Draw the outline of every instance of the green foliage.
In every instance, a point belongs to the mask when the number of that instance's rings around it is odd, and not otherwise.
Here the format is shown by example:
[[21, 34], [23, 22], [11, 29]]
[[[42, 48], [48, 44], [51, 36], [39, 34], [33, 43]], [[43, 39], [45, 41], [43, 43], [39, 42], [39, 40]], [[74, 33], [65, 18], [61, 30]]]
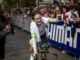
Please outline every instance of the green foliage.
[[35, 5], [35, 0], [4, 0], [3, 3], [5, 8], [12, 8], [16, 7], [16, 3], [18, 3], [18, 6], [21, 7], [31, 6]]
[[1, 3], [0, 5], [0, 10], [1, 8]]
[[20, 0], [19, 3], [21, 7], [27, 6], [31, 6], [35, 5], [35, 0]]
[[4, 2], [3, 3], [5, 8], [12, 8], [16, 7], [16, 0], [15, 1], [11, 0], [4, 0]]

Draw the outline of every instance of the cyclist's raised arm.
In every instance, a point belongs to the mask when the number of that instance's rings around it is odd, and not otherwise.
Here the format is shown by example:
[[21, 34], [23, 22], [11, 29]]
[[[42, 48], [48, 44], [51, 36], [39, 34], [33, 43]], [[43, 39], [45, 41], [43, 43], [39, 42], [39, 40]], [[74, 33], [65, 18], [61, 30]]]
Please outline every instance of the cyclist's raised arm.
[[42, 22], [46, 24], [48, 23], [50, 18], [45, 17], [41, 17]]
[[50, 22], [53, 23], [54, 22], [58, 22], [58, 20], [57, 19], [53, 19], [45, 17], [41, 17], [41, 18], [44, 24], [45, 23], [46, 24]]

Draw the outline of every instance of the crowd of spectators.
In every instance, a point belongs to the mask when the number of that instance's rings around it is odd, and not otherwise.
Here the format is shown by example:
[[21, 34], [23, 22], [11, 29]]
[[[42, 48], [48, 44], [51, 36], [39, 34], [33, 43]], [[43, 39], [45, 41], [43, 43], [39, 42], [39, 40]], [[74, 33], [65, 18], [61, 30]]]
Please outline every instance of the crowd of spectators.
[[[68, 0], [64, 1], [66, 0], [61, 0], [59, 1], [55, 0], [53, 4], [48, 4], [50, 3], [46, 4], [42, 4], [37, 6], [27, 7], [21, 8], [7, 9], [4, 10], [6, 16], [11, 17], [15, 15], [21, 15], [25, 17], [29, 16], [32, 17], [37, 13], [39, 13], [43, 16], [47, 17], [51, 17], [56, 18], [57, 16], [61, 16], [62, 20], [73, 20], [71, 19], [75, 17], [78, 18], [80, 17], [80, 0]], [[54, 16], [53, 17], [53, 15], [54, 15]]]
[[[57, 1], [52, 4], [41, 5], [39, 6], [34, 7], [32, 14], [40, 13], [41, 15], [47, 17], [52, 17], [50, 16], [54, 15], [54, 19], [55, 18], [60, 15], [63, 21], [64, 20], [70, 20], [75, 17], [78, 18], [80, 17], [80, 9], [79, 4], [80, 6], [80, 0], [77, 0], [75, 3], [75, 0], [67, 0], [65, 3], [61, 1], [59, 2], [57, 2]], [[74, 17], [73, 18], [73, 16], [74, 16]]]
[[61, 1], [54, 1], [54, 3], [52, 4], [45, 4], [34, 7], [33, 11], [32, 12], [32, 17], [36, 14], [38, 13], [42, 15], [40, 16], [43, 16], [47, 18], [55, 19], [61, 21], [65, 22], [64, 23], [64, 26], [66, 26], [72, 22], [72, 25], [69, 26], [71, 26], [72, 34], [71, 34], [74, 39], [74, 37], [76, 29], [76, 27], [80, 27], [80, 0], [65, 0], [67, 1], [63, 0], [59, 0]]

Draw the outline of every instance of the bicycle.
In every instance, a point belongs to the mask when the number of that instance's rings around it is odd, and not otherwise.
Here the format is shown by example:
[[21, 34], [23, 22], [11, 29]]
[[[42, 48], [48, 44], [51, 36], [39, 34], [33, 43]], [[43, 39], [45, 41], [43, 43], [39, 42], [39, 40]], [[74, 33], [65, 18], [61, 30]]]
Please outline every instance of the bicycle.
[[39, 49], [39, 53], [41, 54], [41, 60], [47, 60], [47, 53], [49, 53], [48, 48], [49, 47], [45, 44], [42, 44], [41, 47], [41, 49]]
[[[49, 49], [50, 48], [46, 45], [48, 44], [43, 44], [38, 48], [38, 52], [39, 54], [36, 55], [34, 60], [39, 60], [39, 57], [40, 59], [41, 60], [48, 60], [48, 58], [47, 54], [51, 54], [56, 56], [58, 59], [58, 55], [55, 53], [49, 52], [48, 48]], [[39, 56], [40, 53], [40, 57]]]

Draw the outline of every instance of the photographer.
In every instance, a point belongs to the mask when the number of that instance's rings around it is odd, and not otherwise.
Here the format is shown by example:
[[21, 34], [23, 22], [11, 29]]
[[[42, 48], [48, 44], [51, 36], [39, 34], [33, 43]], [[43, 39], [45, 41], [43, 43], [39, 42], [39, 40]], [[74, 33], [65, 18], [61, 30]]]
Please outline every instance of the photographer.
[[11, 30], [10, 25], [5, 16], [4, 17], [4, 12], [2, 11], [0, 11], [0, 60], [3, 60], [5, 56], [5, 47], [6, 37], [9, 33]]

